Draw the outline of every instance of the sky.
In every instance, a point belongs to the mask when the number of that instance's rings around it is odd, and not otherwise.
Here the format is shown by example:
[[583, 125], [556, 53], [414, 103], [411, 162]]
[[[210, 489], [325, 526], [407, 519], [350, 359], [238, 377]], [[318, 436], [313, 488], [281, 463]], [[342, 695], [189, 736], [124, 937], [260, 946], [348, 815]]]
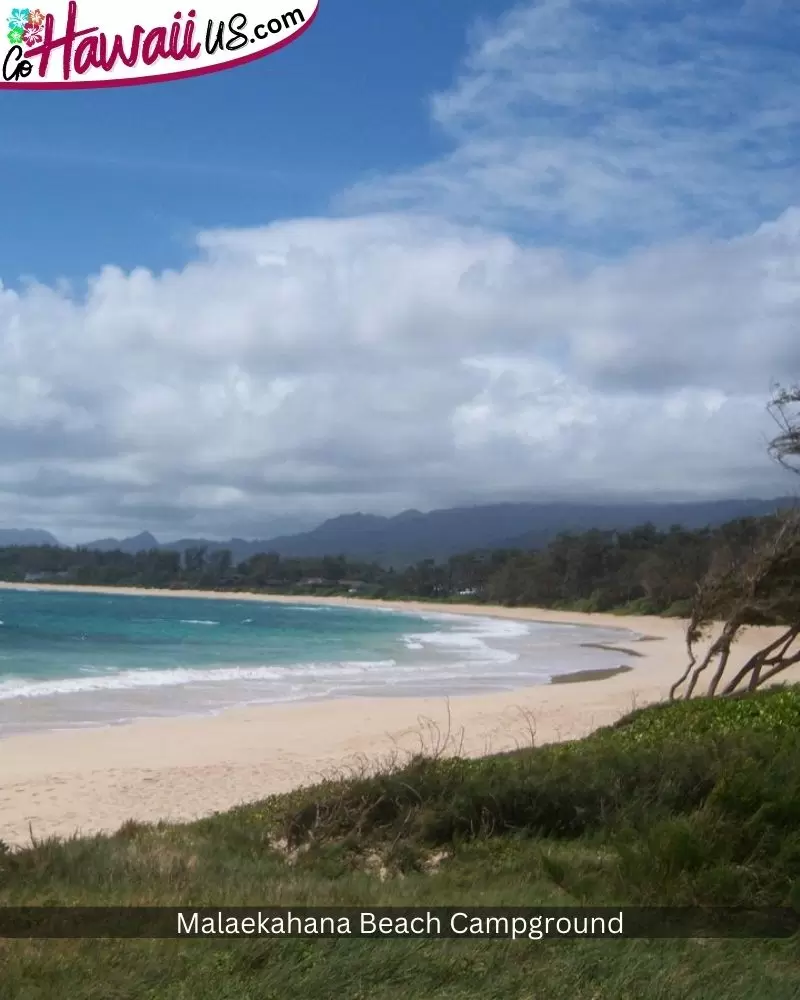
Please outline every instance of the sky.
[[774, 429], [765, 409], [773, 384], [800, 381], [800, 10], [786, 0], [541, 0], [529, 2], [322, 0], [314, 25], [292, 44], [249, 65], [194, 79], [121, 89], [44, 93], [4, 91], [0, 173], [7, 209], [0, 264], [0, 527], [43, 527], [69, 543], [148, 529], [158, 536], [266, 537], [355, 510], [380, 514], [500, 500], [595, 500], [786, 495], [797, 485], [769, 460], [764, 447]]

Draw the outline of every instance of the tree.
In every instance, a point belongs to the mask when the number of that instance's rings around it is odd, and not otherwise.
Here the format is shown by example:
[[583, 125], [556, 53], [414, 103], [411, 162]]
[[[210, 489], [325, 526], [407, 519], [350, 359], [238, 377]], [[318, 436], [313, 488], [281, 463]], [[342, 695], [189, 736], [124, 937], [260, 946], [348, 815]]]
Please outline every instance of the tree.
[[775, 388], [768, 410], [780, 429], [779, 433], [769, 445], [769, 453], [785, 467], [800, 475], [800, 384], [789, 389]]
[[206, 559], [206, 547], [190, 547], [185, 550], [183, 557], [185, 574], [187, 578], [192, 581], [199, 579], [205, 567]]
[[[747, 538], [750, 543], [737, 549], [733, 530], [728, 532], [729, 544], [717, 552], [710, 568], [698, 586], [686, 635], [689, 662], [684, 673], [670, 690], [670, 698], [675, 699], [683, 687], [682, 697], [692, 697], [703, 674], [714, 665], [707, 691], [708, 696], [733, 694], [741, 690], [754, 691], [800, 661], [800, 509], [792, 508], [756, 527], [756, 537]], [[781, 430], [768, 446], [769, 454], [789, 470], [800, 475], [800, 386], [788, 390], [777, 387], [768, 409]], [[744, 628], [755, 623], [782, 626], [779, 636], [758, 650], [729, 678], [725, 677], [735, 643]], [[701, 655], [698, 644], [708, 639], [718, 623], [723, 623], [720, 632]], [[740, 539], [748, 534], [749, 525], [741, 525]]]
[[[713, 665], [713, 673], [706, 692], [708, 696], [729, 695], [741, 690], [755, 690], [800, 660], [800, 509], [792, 509], [777, 516], [763, 528], [762, 536], [754, 547], [737, 556], [728, 552], [720, 553], [698, 587], [686, 635], [689, 663], [684, 673], [669, 691], [674, 700], [685, 683], [684, 698], [692, 696], [702, 675]], [[748, 625], [777, 625], [783, 627], [779, 636], [755, 652], [731, 678], [725, 677], [736, 640]], [[702, 656], [697, 649], [722, 622], [721, 630]]]

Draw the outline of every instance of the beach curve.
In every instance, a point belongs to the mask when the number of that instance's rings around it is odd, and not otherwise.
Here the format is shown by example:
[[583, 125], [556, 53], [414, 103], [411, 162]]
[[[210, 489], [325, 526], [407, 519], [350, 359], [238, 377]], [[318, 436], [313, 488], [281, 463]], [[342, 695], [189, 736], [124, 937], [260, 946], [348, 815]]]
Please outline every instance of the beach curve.
[[[580, 625], [628, 630], [631, 636], [620, 643], [619, 665], [630, 668], [596, 681], [542, 685], [495, 693], [437, 698], [412, 697], [366, 698], [228, 709], [214, 716], [148, 719], [108, 728], [14, 735], [0, 741], [0, 840], [15, 846], [45, 837], [113, 831], [129, 818], [144, 822], [187, 821], [315, 781], [334, 771], [361, 766], [364, 761], [431, 748], [449, 736], [462, 753], [472, 756], [579, 737], [614, 722], [633, 709], [662, 700], [686, 662], [684, 622], [678, 619], [566, 612], [478, 605], [206, 592], [140, 590], [136, 588], [84, 588], [36, 584], [22, 589], [271, 601], [504, 618], [526, 622]], [[775, 631], [767, 627], [745, 631], [730, 670]], [[800, 667], [786, 673], [784, 680], [800, 681]], [[0, 590], [20, 587], [0, 582]]]

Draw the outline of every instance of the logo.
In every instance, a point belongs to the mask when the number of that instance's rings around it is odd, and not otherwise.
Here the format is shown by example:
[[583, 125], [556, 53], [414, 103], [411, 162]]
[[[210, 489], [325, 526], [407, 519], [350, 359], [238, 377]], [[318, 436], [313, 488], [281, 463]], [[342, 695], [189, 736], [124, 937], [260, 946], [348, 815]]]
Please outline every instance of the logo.
[[48, 9], [13, 7], [6, 19], [6, 38], [0, 37], [1, 89], [72, 89], [135, 85], [167, 81], [228, 69], [262, 57], [297, 39], [313, 22], [320, 0], [211, 0], [188, 0], [193, 6], [180, 11], [174, 0], [141, 0], [136, 6], [104, 0], [48, 0]]

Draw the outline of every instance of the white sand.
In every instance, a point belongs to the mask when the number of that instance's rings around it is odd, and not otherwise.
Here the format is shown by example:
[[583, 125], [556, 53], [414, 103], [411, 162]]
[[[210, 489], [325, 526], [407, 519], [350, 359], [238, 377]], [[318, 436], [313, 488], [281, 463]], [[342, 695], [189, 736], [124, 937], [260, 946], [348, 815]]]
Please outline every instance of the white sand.
[[[454, 613], [621, 628], [654, 638], [650, 641], [620, 640], [620, 646], [637, 649], [639, 658], [620, 653], [619, 662], [634, 669], [606, 679], [527, 688], [513, 692], [460, 696], [449, 699], [407, 698], [363, 699], [232, 709], [214, 717], [145, 720], [111, 728], [16, 735], [0, 742], [0, 840], [17, 845], [51, 835], [113, 831], [129, 818], [145, 821], [192, 819], [314, 781], [336, 769], [358, 766], [360, 760], [426, 748], [448, 736], [466, 754], [475, 755], [526, 745], [575, 738], [614, 721], [634, 708], [663, 699], [685, 665], [684, 622], [651, 617], [625, 617], [466, 605], [430, 605], [414, 602], [383, 602], [303, 597], [302, 602]], [[733, 672], [746, 656], [779, 630], [751, 629], [742, 637], [728, 671]], [[252, 595], [111, 588], [108, 593], [152, 594], [242, 600]], [[298, 597], [251, 597], [298, 604]], [[780, 679], [800, 681], [800, 667]], [[101, 588], [37, 588], [102, 591]]]

